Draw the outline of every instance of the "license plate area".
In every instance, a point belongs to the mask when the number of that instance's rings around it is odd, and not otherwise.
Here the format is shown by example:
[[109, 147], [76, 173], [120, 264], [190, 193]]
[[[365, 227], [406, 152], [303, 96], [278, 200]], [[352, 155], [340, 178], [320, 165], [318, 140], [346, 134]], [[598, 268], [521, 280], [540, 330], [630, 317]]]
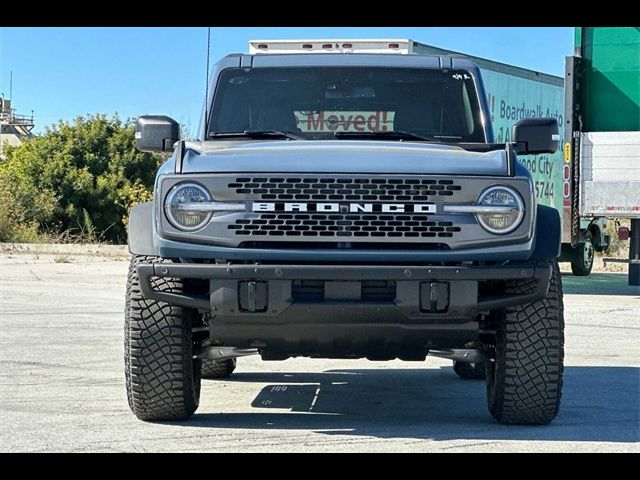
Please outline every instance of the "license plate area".
[[445, 312], [448, 310], [450, 299], [450, 284], [447, 282], [421, 282], [420, 287], [420, 311], [428, 313], [438, 313]]

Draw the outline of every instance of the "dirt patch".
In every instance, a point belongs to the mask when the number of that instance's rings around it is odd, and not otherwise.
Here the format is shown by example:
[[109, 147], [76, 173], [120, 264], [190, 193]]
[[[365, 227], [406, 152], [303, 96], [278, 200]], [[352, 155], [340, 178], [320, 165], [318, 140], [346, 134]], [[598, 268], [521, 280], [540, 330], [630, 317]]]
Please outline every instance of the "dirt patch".
[[[599, 272], [622, 273], [628, 273], [628, 264], [624, 263], [613, 263], [607, 262], [606, 267], [601, 257], [596, 257], [594, 260], [593, 272]], [[571, 272], [571, 267], [569, 262], [560, 262], [560, 267], [561, 271], [566, 272]]]
[[[57, 263], [68, 263], [67, 261], [79, 256], [88, 256], [116, 260], [126, 260], [130, 258], [130, 254], [126, 245], [81, 244], [37, 244], [15, 243], [0, 243], [0, 254], [7, 255], [30, 255], [36, 257], [40, 255], [52, 255], [59, 259]], [[65, 262], [60, 262], [60, 259], [65, 259]]]

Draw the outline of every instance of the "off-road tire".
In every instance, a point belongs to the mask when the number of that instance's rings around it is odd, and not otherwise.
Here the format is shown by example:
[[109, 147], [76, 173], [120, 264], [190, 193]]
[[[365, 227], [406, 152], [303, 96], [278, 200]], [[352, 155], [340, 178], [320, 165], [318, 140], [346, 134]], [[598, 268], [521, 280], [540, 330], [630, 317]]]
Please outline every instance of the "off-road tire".
[[211, 360], [202, 360], [202, 379], [210, 379], [227, 378], [232, 374], [236, 367], [236, 358], [219, 361]]
[[[195, 312], [189, 309], [157, 301], [144, 298], [141, 292], [136, 267], [139, 263], [170, 263], [170, 260], [155, 257], [133, 256], [129, 269], [126, 294], [124, 340], [125, 360], [125, 377], [129, 407], [139, 419], [147, 421], [168, 420], [183, 420], [189, 418], [197, 409], [199, 402], [201, 361], [193, 358], [192, 322]], [[180, 279], [153, 277], [151, 281], [154, 289], [169, 293], [180, 293], [184, 290]]]
[[453, 360], [453, 369], [456, 374], [462, 379], [469, 380], [484, 380], [486, 376], [486, 368], [484, 362], [476, 362], [474, 363], [457, 361]]
[[[564, 328], [563, 305], [561, 277], [557, 263], [554, 260], [551, 280], [547, 295], [543, 299], [533, 303], [513, 307], [498, 315], [495, 344], [495, 360], [486, 362], [487, 392], [488, 408], [494, 418], [504, 424], [543, 425], [550, 423], [556, 415], [560, 406], [563, 378], [564, 342]], [[506, 289], [508, 293], [521, 293], [534, 288], [532, 282], [507, 282]]]
[[593, 236], [591, 232], [587, 232], [585, 236], [585, 242], [580, 244], [574, 249], [571, 262], [571, 269], [574, 276], [589, 276], [592, 270], [594, 262], [594, 251]]

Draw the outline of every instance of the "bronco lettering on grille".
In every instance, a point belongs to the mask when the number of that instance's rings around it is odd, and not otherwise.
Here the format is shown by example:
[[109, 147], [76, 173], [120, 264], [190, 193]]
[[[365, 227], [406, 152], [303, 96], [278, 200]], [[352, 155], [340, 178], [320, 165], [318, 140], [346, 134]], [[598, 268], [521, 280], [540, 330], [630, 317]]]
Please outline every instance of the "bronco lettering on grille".
[[401, 213], [436, 213], [436, 204], [414, 204], [392, 203], [325, 203], [289, 202], [254, 202], [252, 205], [252, 212], [291, 212], [354, 213], [364, 212]]

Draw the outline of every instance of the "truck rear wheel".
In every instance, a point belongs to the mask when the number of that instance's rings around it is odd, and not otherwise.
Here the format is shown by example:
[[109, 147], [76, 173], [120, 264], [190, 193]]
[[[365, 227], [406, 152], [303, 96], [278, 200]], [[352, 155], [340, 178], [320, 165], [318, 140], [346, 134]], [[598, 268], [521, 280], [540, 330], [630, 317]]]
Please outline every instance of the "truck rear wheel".
[[594, 262], [594, 253], [595, 251], [593, 241], [593, 236], [591, 232], [587, 232], [585, 236], [585, 242], [580, 244], [575, 248], [571, 262], [571, 267], [572, 273], [576, 276], [589, 276], [592, 270]]
[[[488, 408], [494, 418], [504, 424], [518, 424], [541, 425], [550, 423], [556, 415], [560, 404], [562, 387], [564, 347], [564, 322], [561, 278], [557, 262], [554, 261], [552, 275], [548, 293], [542, 300], [508, 309], [497, 319], [495, 345], [495, 359], [486, 362], [487, 390]], [[513, 283], [509, 282], [506, 289], [510, 293], [521, 293], [534, 287], [527, 282]]]
[[232, 374], [236, 367], [236, 358], [218, 361], [212, 360], [202, 360], [202, 378], [207, 379], [227, 378]]
[[[136, 267], [139, 263], [151, 263], [170, 262], [167, 260], [154, 257], [134, 256], [130, 262], [126, 294], [124, 341], [125, 359], [125, 376], [128, 400], [130, 408], [139, 419], [148, 421], [161, 420], [180, 420], [189, 418], [197, 409], [199, 402], [201, 361], [193, 358], [192, 324], [194, 312], [186, 308], [144, 298], [141, 292]], [[154, 289], [171, 293], [179, 293], [183, 291], [183, 284], [179, 279], [151, 278]]]
[[453, 361], [453, 369], [458, 376], [462, 379], [469, 380], [484, 380], [486, 375], [485, 366], [484, 362], [468, 363], [470, 362]]

